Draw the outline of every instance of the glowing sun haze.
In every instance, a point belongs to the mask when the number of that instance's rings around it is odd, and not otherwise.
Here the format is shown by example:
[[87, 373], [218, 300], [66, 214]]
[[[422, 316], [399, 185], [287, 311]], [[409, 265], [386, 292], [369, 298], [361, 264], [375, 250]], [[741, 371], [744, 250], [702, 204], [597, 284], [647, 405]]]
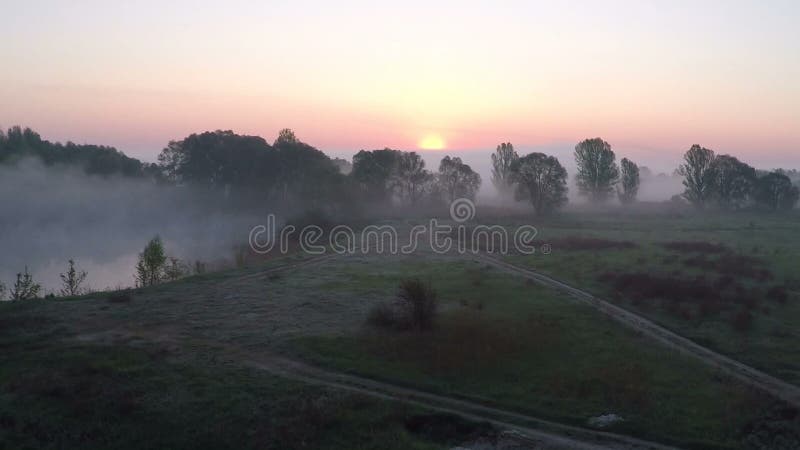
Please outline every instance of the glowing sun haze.
[[751, 159], [763, 158], [799, 162], [800, 135], [800, 1], [735, 2], [731, 1], [463, 2], [336, 2], [318, 1], [266, 2], [181, 2], [35, 1], [2, 3], [3, 25], [0, 29], [0, 126], [19, 124], [33, 127], [49, 139], [108, 144], [151, 161], [167, 142], [197, 131], [226, 129], [273, 138], [280, 128], [292, 127], [301, 139], [329, 152], [389, 147], [404, 149], [489, 149], [506, 140], [521, 149], [569, 144], [598, 135], [634, 156], [668, 155], [676, 160], [693, 142]]

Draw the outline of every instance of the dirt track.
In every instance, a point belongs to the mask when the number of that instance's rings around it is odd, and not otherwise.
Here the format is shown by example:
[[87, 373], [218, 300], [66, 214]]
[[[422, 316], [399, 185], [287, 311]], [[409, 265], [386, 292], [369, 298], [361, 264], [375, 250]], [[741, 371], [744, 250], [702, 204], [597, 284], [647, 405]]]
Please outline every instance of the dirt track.
[[587, 292], [533, 270], [516, 266], [487, 255], [476, 255], [478, 260], [506, 272], [520, 275], [541, 284], [558, 289], [591, 306], [623, 324], [656, 340], [669, 347], [690, 355], [753, 387], [768, 393], [781, 400], [800, 409], [800, 388], [697, 344], [641, 316], [596, 297]]
[[470, 420], [490, 423], [504, 431], [502, 438], [506, 441], [511, 441], [523, 448], [544, 449], [664, 449], [673, 448], [667, 446], [621, 435], [565, 425], [471, 402], [466, 400], [433, 394], [419, 390], [395, 385], [349, 374], [345, 374], [326, 370], [300, 362], [281, 357], [262, 356], [247, 361], [252, 366], [286, 378], [347, 391], [378, 398], [401, 402], [441, 412], [457, 415]]

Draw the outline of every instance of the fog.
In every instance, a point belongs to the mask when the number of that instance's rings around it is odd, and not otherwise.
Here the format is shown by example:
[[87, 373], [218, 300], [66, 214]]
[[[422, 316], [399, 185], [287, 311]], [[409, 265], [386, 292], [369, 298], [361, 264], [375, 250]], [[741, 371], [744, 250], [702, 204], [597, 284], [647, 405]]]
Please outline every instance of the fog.
[[221, 264], [232, 258], [234, 244], [246, 243], [249, 228], [261, 221], [256, 214], [233, 213], [212, 207], [215, 200], [208, 195], [179, 187], [160, 186], [149, 180], [118, 177], [87, 176], [82, 169], [73, 167], [44, 167], [37, 159], [26, 159], [16, 165], [0, 167], [0, 280], [10, 288], [17, 274], [27, 265], [35, 280], [41, 283], [46, 293], [56, 290], [60, 284], [59, 273], [65, 272], [68, 259], [73, 258], [80, 268], [88, 271], [87, 283], [93, 290], [133, 285], [133, 274], [138, 254], [149, 239], [158, 234], [163, 238], [167, 254], [189, 261], [200, 260]]
[[[158, 234], [162, 237], [168, 254], [192, 264], [197, 259], [218, 267], [230, 264], [234, 246], [246, 243], [250, 227], [263, 222], [266, 205], [234, 209], [223, 207], [225, 199], [183, 187], [159, 185], [147, 179], [87, 176], [80, 167], [45, 167], [37, 159], [26, 159], [15, 165], [0, 167], [0, 281], [9, 286], [26, 266], [47, 293], [57, 291], [60, 284], [59, 274], [65, 271], [68, 259], [73, 258], [80, 269], [88, 271], [87, 285], [96, 290], [131, 286], [138, 254], [148, 240]], [[643, 174], [639, 198], [643, 201], [664, 201], [683, 191], [680, 177]], [[480, 174], [483, 181], [478, 197], [479, 204], [490, 204], [497, 201], [497, 194], [491, 182], [490, 152], [469, 151], [456, 153]], [[567, 165], [570, 186], [569, 199], [572, 205], [581, 205], [587, 201], [577, 193], [574, 183], [575, 168]], [[428, 168], [435, 171], [441, 158], [447, 153], [440, 151], [421, 152]]]

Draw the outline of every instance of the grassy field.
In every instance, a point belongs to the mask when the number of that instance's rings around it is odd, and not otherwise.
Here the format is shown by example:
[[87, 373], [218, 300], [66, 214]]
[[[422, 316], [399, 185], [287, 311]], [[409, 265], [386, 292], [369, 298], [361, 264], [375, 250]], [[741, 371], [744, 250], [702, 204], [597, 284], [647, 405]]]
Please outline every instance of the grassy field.
[[[785, 408], [690, 359], [665, 349], [556, 292], [463, 258], [422, 253], [410, 256], [351, 255], [288, 271], [264, 272], [279, 265], [303, 260], [302, 256], [270, 261], [260, 266], [190, 277], [173, 283], [121, 293], [99, 293], [77, 298], [0, 304], [0, 448], [230, 448], [440, 448], [460, 444], [467, 436], [442, 430], [422, 432], [410, 425], [426, 415], [422, 410], [307, 385], [253, 368], [252, 360], [278, 353], [303, 358], [329, 368], [473, 400], [584, 427], [588, 418], [611, 412], [626, 419], [609, 430], [692, 448], [740, 448], [746, 440], [762, 442], [775, 429], [795, 440], [797, 420], [782, 413]], [[415, 276], [431, 281], [441, 298], [436, 329], [426, 332], [384, 330], [364, 325], [371, 309], [394, 298], [399, 280]], [[555, 251], [550, 264], [559, 262]]]
[[431, 332], [400, 332], [363, 326], [350, 333], [297, 338], [287, 346], [288, 350], [330, 367], [442, 393], [475, 399], [567, 423], [584, 425], [589, 417], [613, 412], [627, 419], [613, 430], [688, 447], [739, 447], [748, 427], [756, 425], [772, 406], [770, 401], [720, 376], [695, 361], [672, 352], [626, 330], [587, 307], [575, 303], [560, 294], [472, 262], [451, 261], [425, 262], [372, 261], [368, 264], [338, 265], [334, 270], [338, 273], [336, 280], [325, 285], [326, 291], [349, 294], [355, 301], [366, 296], [392, 297], [398, 276], [416, 275], [432, 280], [443, 301], [439, 326]]
[[642, 314], [700, 343], [795, 384], [800, 384], [800, 338], [796, 326], [800, 316], [800, 215], [704, 214], [638, 214], [621, 211], [615, 214], [565, 214], [557, 219], [538, 223], [540, 241], [550, 243], [553, 251], [550, 255], [506, 256], [507, 261], [532, 268], [573, 284]]

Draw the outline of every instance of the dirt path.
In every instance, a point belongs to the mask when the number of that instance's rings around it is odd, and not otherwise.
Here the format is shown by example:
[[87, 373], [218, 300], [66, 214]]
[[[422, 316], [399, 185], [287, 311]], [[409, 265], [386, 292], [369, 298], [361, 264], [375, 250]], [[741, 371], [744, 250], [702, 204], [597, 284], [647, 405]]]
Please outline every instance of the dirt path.
[[478, 422], [487, 422], [504, 431], [500, 438], [506, 442], [510, 441], [524, 448], [545, 449], [670, 449], [670, 447], [630, 437], [561, 424], [456, 398], [433, 394], [424, 391], [377, 381], [367, 378], [326, 370], [297, 361], [277, 356], [261, 356], [257, 358], [249, 357], [245, 359], [246, 364], [279, 376], [308, 383], [352, 392], [377, 398], [395, 401], [455, 415]]
[[494, 267], [509, 273], [517, 274], [546, 286], [552, 287], [567, 293], [578, 300], [591, 306], [621, 323], [654, 339], [669, 347], [690, 355], [751, 386], [766, 392], [800, 409], [800, 388], [699, 345], [692, 341], [664, 328], [645, 318], [613, 304], [595, 297], [587, 292], [530, 269], [517, 266], [486, 255], [477, 255], [475, 258]]

